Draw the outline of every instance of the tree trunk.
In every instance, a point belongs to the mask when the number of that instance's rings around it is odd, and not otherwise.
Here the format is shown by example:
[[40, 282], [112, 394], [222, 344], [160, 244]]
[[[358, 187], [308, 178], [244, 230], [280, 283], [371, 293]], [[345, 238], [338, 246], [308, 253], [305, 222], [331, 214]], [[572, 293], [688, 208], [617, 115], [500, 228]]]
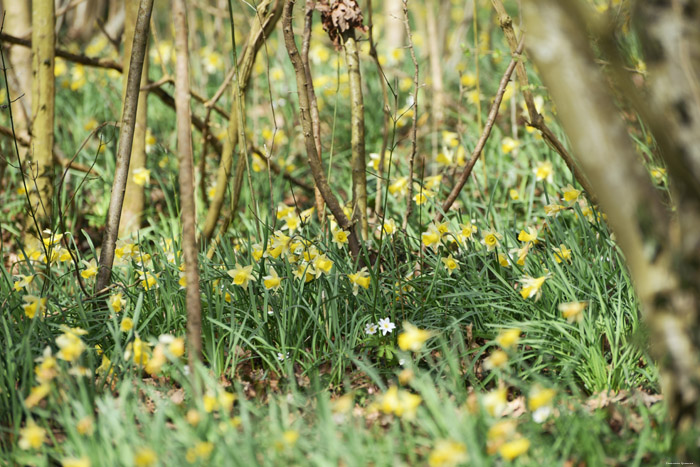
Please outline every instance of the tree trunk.
[[359, 238], [367, 240], [368, 236], [367, 203], [367, 191], [366, 168], [364, 106], [359, 55], [354, 29], [350, 29], [344, 35], [344, 46], [349, 78], [351, 105], [351, 151], [353, 222]]
[[54, 0], [35, 0], [32, 9], [32, 112], [33, 119], [32, 132], [32, 149], [28, 152], [31, 213], [35, 215], [40, 229], [50, 228], [53, 190], [54, 99], [55, 95], [54, 82], [55, 37], [54, 26]]
[[[681, 458], [697, 459], [699, 446], [690, 434], [700, 419], [700, 332], [697, 315], [700, 304], [700, 203], [696, 153], [698, 146], [687, 147], [697, 136], [698, 121], [695, 96], [692, 91], [692, 81], [665, 74], [683, 65], [673, 59], [674, 54], [668, 49], [658, 56], [662, 69], [650, 71], [659, 80], [669, 80], [662, 86], [673, 87], [673, 93], [654, 92], [658, 99], [671, 114], [666, 124], [656, 126], [656, 141], [668, 140], [663, 131], [678, 137], [673, 146], [663, 147], [663, 156], [671, 169], [671, 185], [679, 192], [677, 212], [682, 214], [680, 219], [674, 218], [664, 207], [635, 151], [606, 80], [596, 62], [588, 37], [582, 12], [592, 14], [582, 3], [563, 4], [555, 0], [527, 0], [524, 6], [524, 17], [528, 32], [528, 50], [552, 96], [575, 155], [598, 197], [625, 257], [641, 303], [641, 310], [651, 334], [651, 351], [660, 364], [663, 391], [669, 407], [670, 415], [677, 427], [676, 450]], [[677, 15], [663, 30], [677, 36], [669, 42], [670, 48], [680, 51], [679, 41], [687, 40], [698, 25], [696, 18], [692, 29], [682, 28]], [[659, 11], [644, 29], [653, 33], [653, 25], [662, 20]], [[687, 111], [678, 111], [678, 101], [671, 98], [677, 91]], [[681, 135], [689, 126], [695, 126], [695, 133], [686, 140]], [[656, 1], [661, 11], [666, 8]]]
[[138, 13], [132, 47], [131, 59], [127, 81], [127, 88], [122, 118], [117, 152], [115, 173], [99, 263], [99, 269], [95, 287], [97, 293], [101, 292], [110, 282], [116, 244], [122, 208], [127, 181], [135, 126], [141, 78], [146, 51], [150, 19], [154, 0], [141, 0]]
[[176, 68], [175, 87], [175, 94], [177, 125], [177, 138], [181, 215], [183, 229], [182, 244], [185, 264], [187, 327], [188, 359], [192, 375], [196, 375], [195, 364], [202, 359], [201, 310], [198, 264], [198, 251], [195, 232], [196, 223], [191, 124], [189, 70], [188, 31], [185, 0], [175, 0], [173, 4], [173, 23], [175, 27]]
[[[13, 113], [16, 134], [28, 135], [31, 123], [32, 95], [32, 49], [19, 46], [9, 46], [9, 60], [12, 68], [7, 72], [13, 79], [13, 86], [10, 86], [12, 98], [15, 99], [22, 95], [24, 96], [16, 102], [15, 108], [20, 110]], [[31, 28], [32, 17], [28, 0], [14, 0], [6, 3], [5, 30], [8, 34], [19, 37], [25, 36]], [[23, 161], [26, 155], [26, 148], [20, 146], [20, 156]]]
[[[120, 220], [119, 231], [119, 236], [126, 236], [138, 230], [141, 225], [145, 199], [144, 186], [134, 183], [133, 177], [134, 171], [145, 168], [146, 164], [147, 101], [148, 93], [139, 93], [139, 97], [130, 163], [129, 175], [126, 188], [124, 203]], [[123, 62], [125, 75], [128, 75], [134, 31], [139, 4], [139, 0], [125, 0], [125, 7], [126, 16], [125, 25], [125, 36]], [[145, 86], [148, 82], [148, 54], [145, 55], [140, 86]], [[126, 95], [127, 83], [124, 82], [123, 97]]]

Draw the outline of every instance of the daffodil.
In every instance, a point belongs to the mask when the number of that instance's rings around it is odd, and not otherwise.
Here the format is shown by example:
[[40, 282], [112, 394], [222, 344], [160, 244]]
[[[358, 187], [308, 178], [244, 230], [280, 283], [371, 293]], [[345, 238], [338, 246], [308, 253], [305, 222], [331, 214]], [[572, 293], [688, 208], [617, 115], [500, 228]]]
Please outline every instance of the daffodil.
[[122, 291], [117, 293], [110, 296], [108, 302], [114, 312], [118, 313], [122, 311], [126, 305], [126, 301], [123, 297]]
[[501, 350], [495, 350], [484, 362], [484, 368], [488, 370], [504, 368], [508, 363], [508, 354]]
[[487, 250], [491, 251], [500, 245], [500, 240], [502, 240], [503, 236], [497, 232], [493, 230], [487, 230], [482, 232], [482, 239], [481, 243], [486, 246]]
[[28, 410], [34, 407], [46, 397], [49, 393], [51, 389], [51, 385], [47, 383], [43, 383], [39, 385], [31, 388], [29, 396], [24, 400], [25, 406]]
[[539, 423], [545, 422], [552, 410], [551, 404], [556, 394], [556, 390], [549, 388], [544, 388], [539, 385], [535, 384], [530, 391], [528, 399], [528, 406], [529, 410], [533, 411], [533, 420]]
[[87, 348], [79, 336], [87, 334], [87, 331], [80, 328], [70, 328], [62, 324], [61, 329], [64, 333], [56, 338], [56, 344], [59, 348], [57, 355], [58, 358], [70, 362], [74, 362], [82, 353]]
[[444, 264], [447, 269], [448, 273], [448, 275], [450, 275], [456, 270], [459, 268], [459, 264], [457, 262], [453, 257], [451, 253], [449, 256], [445, 258], [441, 258], [442, 263]]
[[466, 462], [468, 458], [466, 446], [462, 443], [449, 439], [444, 439], [438, 441], [430, 454], [428, 461], [429, 467], [454, 467], [462, 463]]
[[545, 180], [551, 184], [553, 177], [553, 167], [551, 161], [545, 161], [538, 164], [533, 170], [537, 181], [541, 181]]
[[31, 284], [34, 279], [35, 275], [25, 275], [19, 274], [14, 282], [13, 287], [15, 291], [19, 291], [27, 287]]
[[358, 291], [358, 286], [368, 290], [371, 280], [371, 278], [365, 266], [361, 270], [355, 273], [348, 274], [348, 278], [353, 285], [353, 295], [357, 295]]
[[554, 203], [544, 206], [545, 215], [548, 217], [555, 217], [562, 211], [566, 209], [566, 207], [562, 205], [555, 203]]
[[23, 298], [24, 303], [23, 308], [25, 314], [29, 319], [33, 319], [37, 314], [41, 317], [45, 315], [47, 298], [42, 298], [32, 295], [25, 295]]
[[584, 316], [583, 313], [584, 310], [587, 306], [588, 302], [571, 302], [567, 303], [560, 303], [558, 306], [559, 311], [561, 312], [563, 317], [566, 318], [569, 323], [582, 321]]
[[411, 420], [415, 418], [416, 412], [418, 407], [423, 400], [420, 396], [409, 392], [405, 390], [401, 390], [396, 386], [391, 386], [380, 398], [379, 405], [380, 410], [386, 414], [391, 414]]
[[505, 459], [510, 461], [518, 457], [527, 452], [530, 446], [530, 441], [525, 438], [519, 438], [512, 441], [505, 443], [499, 448], [499, 452], [501, 456]]
[[396, 232], [397, 228], [396, 223], [394, 219], [385, 219], [382, 226], [383, 231], [385, 235], [391, 236]]
[[121, 322], [120, 326], [120, 330], [123, 332], [127, 332], [131, 330], [133, 327], [133, 320], [129, 317], [124, 317]]
[[138, 168], [134, 168], [132, 172], [132, 179], [133, 183], [140, 186], [144, 186], [150, 182], [150, 171], [144, 167], [140, 167]]
[[553, 247], [554, 254], [554, 258], [557, 263], [567, 262], [571, 262], [572, 255], [572, 251], [565, 246], [564, 244], [560, 244], [560, 247]]
[[269, 274], [263, 277], [263, 284], [267, 290], [276, 290], [280, 288], [282, 278], [280, 278], [278, 274], [274, 268], [270, 267], [269, 270]]
[[337, 245], [342, 247], [344, 245], [348, 243], [349, 233], [348, 231], [345, 231], [341, 229], [337, 229], [332, 232], [333, 240], [333, 242]]
[[534, 244], [538, 243], [538, 238], [537, 240], [538, 232], [535, 227], [528, 227], [527, 231], [523, 229], [520, 232], [518, 236], [518, 240], [522, 242], [529, 243], [534, 243]]
[[565, 201], [571, 204], [577, 201], [582, 191], [574, 188], [570, 183], [563, 189], [563, 197]]
[[253, 265], [246, 266], [244, 267], [237, 263], [236, 262], [235, 268], [226, 272], [228, 275], [233, 278], [233, 283], [245, 289], [250, 281], [256, 281], [256, 280], [252, 273]]
[[507, 392], [506, 388], [499, 388], [491, 391], [483, 396], [482, 402], [485, 409], [490, 415], [498, 417], [502, 414], [506, 407], [507, 399]]
[[404, 332], [399, 335], [398, 340], [398, 345], [400, 349], [405, 351], [409, 350], [413, 352], [419, 352], [423, 345], [432, 335], [431, 331], [422, 330], [407, 321], [403, 323]]
[[69, 457], [62, 459], [61, 464], [62, 467], [91, 467], [91, 463], [89, 458], [85, 456], [79, 458], [73, 457]]
[[507, 329], [501, 330], [499, 334], [495, 340], [501, 347], [505, 349], [509, 349], [517, 345], [519, 341], [521, 332], [523, 332], [518, 328]]
[[327, 258], [325, 254], [318, 254], [314, 259], [312, 264], [316, 272], [316, 277], [320, 277], [323, 274], [329, 274], [334, 264], [333, 261]]
[[518, 281], [521, 283], [521, 296], [525, 299], [535, 297], [535, 301], [539, 299], [542, 293], [541, 288], [545, 281], [549, 276], [548, 274], [543, 276], [536, 278], [526, 275]]
[[135, 452], [134, 457], [134, 465], [137, 467], [149, 467], [155, 465], [158, 461], [158, 457], [155, 451], [149, 447], [142, 447]]
[[505, 137], [501, 142], [501, 150], [504, 154], [508, 154], [516, 149], [519, 145], [519, 141], [514, 139], [510, 137]]
[[34, 421], [30, 419], [26, 426], [20, 430], [20, 438], [18, 445], [22, 450], [36, 449], [40, 448], [44, 443], [46, 436], [46, 430], [38, 426]]
[[460, 228], [459, 239], [463, 242], [469, 240], [474, 241], [474, 235], [478, 229], [476, 225], [472, 221], [465, 224], [460, 224]]

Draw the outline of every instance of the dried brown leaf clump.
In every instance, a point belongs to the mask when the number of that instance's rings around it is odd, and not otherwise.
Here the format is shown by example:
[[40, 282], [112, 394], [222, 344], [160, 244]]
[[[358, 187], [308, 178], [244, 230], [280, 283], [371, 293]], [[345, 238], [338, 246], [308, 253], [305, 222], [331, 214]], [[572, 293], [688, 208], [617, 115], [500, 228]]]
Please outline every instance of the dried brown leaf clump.
[[316, 5], [316, 9], [320, 12], [323, 28], [328, 34], [336, 49], [340, 50], [342, 47], [341, 39], [346, 32], [356, 29], [366, 33], [367, 29], [363, 24], [363, 17], [362, 12], [358, 4], [355, 0], [321, 0]]

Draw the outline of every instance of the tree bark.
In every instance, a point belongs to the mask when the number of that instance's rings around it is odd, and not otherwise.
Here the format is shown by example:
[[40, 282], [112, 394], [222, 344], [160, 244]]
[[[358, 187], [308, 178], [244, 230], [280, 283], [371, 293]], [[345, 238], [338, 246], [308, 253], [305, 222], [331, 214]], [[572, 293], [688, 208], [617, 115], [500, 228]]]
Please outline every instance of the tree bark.
[[357, 237], [367, 240], [368, 236], [367, 203], [367, 191], [366, 168], [364, 106], [359, 55], [354, 29], [350, 29], [343, 35], [343, 42], [348, 70], [351, 102], [351, 151], [353, 223], [358, 233]]
[[[11, 87], [13, 100], [23, 95], [17, 102], [16, 106], [20, 111], [13, 112], [15, 130], [17, 134], [28, 135], [31, 123], [32, 95], [32, 50], [24, 47], [9, 47], [9, 60], [12, 68], [8, 70], [10, 77], [14, 75], [13, 83]], [[28, 0], [15, 0], [9, 2], [5, 5], [6, 15], [4, 26], [7, 33], [11, 35], [20, 36], [26, 35], [31, 28], [32, 17]], [[26, 153], [26, 148], [20, 148], [20, 159], [24, 160]]]
[[192, 375], [196, 374], [194, 365], [202, 359], [201, 310], [198, 263], [198, 251], [195, 232], [196, 221], [194, 183], [194, 170], [192, 146], [189, 71], [188, 28], [185, 0], [174, 0], [173, 5], [173, 23], [175, 27], [176, 67], [175, 91], [177, 130], [181, 216], [183, 230], [182, 243], [185, 265], [187, 326], [188, 359]]
[[54, 84], [55, 37], [54, 26], [54, 0], [34, 0], [32, 12], [32, 128], [33, 139], [28, 158], [30, 178], [30, 195], [31, 211], [36, 216], [40, 229], [50, 228], [52, 210], [51, 205], [53, 194], [53, 160], [55, 91]]
[[[227, 137], [225, 141], [217, 174], [217, 180], [215, 193], [210, 205], [202, 232], [202, 238], [206, 241], [211, 239], [219, 219], [225, 196], [228, 181], [233, 163], [233, 154], [238, 143], [240, 130], [238, 118], [239, 108], [239, 98], [234, 87]], [[259, 6], [249, 34], [247, 45], [238, 63], [238, 79], [241, 95], [244, 97], [258, 51], [275, 26], [281, 15], [282, 11], [283, 0], [265, 0]], [[237, 161], [234, 182], [232, 209], [236, 211], [245, 168], [245, 161]], [[224, 222], [224, 227], [228, 227], [229, 222]]]
[[292, 25], [292, 16], [295, 0], [285, 0], [282, 23], [284, 40], [287, 51], [295, 71], [300, 109], [300, 116], [307, 155], [307, 161], [310, 167], [315, 183], [322, 195], [326, 204], [333, 215], [341, 229], [350, 231], [349, 244], [352, 255], [357, 260], [360, 254], [360, 243], [352, 224], [345, 215], [339, 202], [331, 190], [326, 177], [321, 160], [316, 151], [310, 114], [310, 107], [307, 89], [308, 85], [303, 65], [295, 40]]
[[[133, 178], [134, 171], [145, 168], [146, 164], [147, 105], [148, 93], [140, 92], [137, 109], [129, 171], [119, 228], [119, 237], [130, 235], [140, 228], [145, 201], [144, 186], [134, 183]], [[124, 59], [124, 65], [125, 75], [129, 70], [129, 64], [139, 3], [138, 0], [125, 0], [124, 8], [126, 13], [125, 24]], [[145, 54], [140, 86], [144, 88], [148, 83], [148, 69], [149, 65], [148, 55]], [[123, 99], [126, 93], [127, 84], [125, 81], [123, 93]]]
[[153, 6], [153, 0], [141, 0], [138, 13], [132, 47], [131, 60], [127, 77], [127, 90], [122, 118], [117, 152], [115, 173], [100, 257], [98, 274], [95, 287], [96, 294], [101, 292], [110, 282], [116, 244], [122, 208], [127, 181], [135, 126], [141, 78], [146, 51], [150, 19]]
[[[696, 459], [699, 453], [697, 441], [689, 437], [700, 421], [700, 377], [698, 313], [700, 302], [699, 247], [700, 243], [698, 185], [691, 186], [685, 181], [696, 176], [692, 160], [684, 159], [680, 148], [688, 142], [679, 137], [676, 148], [667, 148], [663, 155], [672, 168], [671, 182], [681, 193], [676, 210], [682, 215], [679, 223], [664, 207], [635, 151], [606, 80], [597, 64], [580, 13], [589, 10], [577, 2], [576, 10], [555, 0], [527, 0], [523, 12], [529, 40], [528, 49], [558, 109], [558, 115], [571, 143], [573, 151], [597, 195], [624, 254], [640, 300], [642, 313], [651, 333], [651, 351], [659, 362], [662, 378], [662, 388], [671, 416], [677, 427], [676, 450], [681, 458]], [[663, 131], [680, 131], [676, 122], [681, 123], [685, 118], [672, 119]], [[665, 85], [676, 89], [684, 85], [676, 77]], [[668, 71], [676, 65], [666, 57], [664, 61]], [[687, 106], [695, 105], [691, 93], [685, 102]], [[659, 69], [657, 79], [669, 79]], [[674, 109], [673, 100], [664, 99], [660, 97]], [[697, 125], [698, 120], [690, 118], [692, 124]], [[644, 24], [649, 31], [651, 24]]]

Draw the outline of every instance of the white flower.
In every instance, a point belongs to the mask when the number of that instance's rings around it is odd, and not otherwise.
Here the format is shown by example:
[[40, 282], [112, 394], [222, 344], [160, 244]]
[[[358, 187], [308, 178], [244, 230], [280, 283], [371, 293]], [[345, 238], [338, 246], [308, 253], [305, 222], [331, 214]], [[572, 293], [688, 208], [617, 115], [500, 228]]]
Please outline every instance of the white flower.
[[369, 335], [373, 335], [377, 333], [378, 329], [377, 325], [373, 323], [367, 323], [365, 327], [365, 333]]
[[385, 335], [392, 332], [395, 328], [395, 324], [391, 322], [389, 318], [386, 318], [379, 320], [378, 325], [379, 330], [381, 330], [383, 335]]
[[542, 423], [548, 418], [552, 411], [552, 406], [544, 406], [535, 410], [532, 414], [533, 420], [537, 423]]
[[277, 357], [279, 361], [283, 361], [287, 358], [289, 357], [289, 352], [288, 352], [285, 354], [278, 352], [277, 355]]

